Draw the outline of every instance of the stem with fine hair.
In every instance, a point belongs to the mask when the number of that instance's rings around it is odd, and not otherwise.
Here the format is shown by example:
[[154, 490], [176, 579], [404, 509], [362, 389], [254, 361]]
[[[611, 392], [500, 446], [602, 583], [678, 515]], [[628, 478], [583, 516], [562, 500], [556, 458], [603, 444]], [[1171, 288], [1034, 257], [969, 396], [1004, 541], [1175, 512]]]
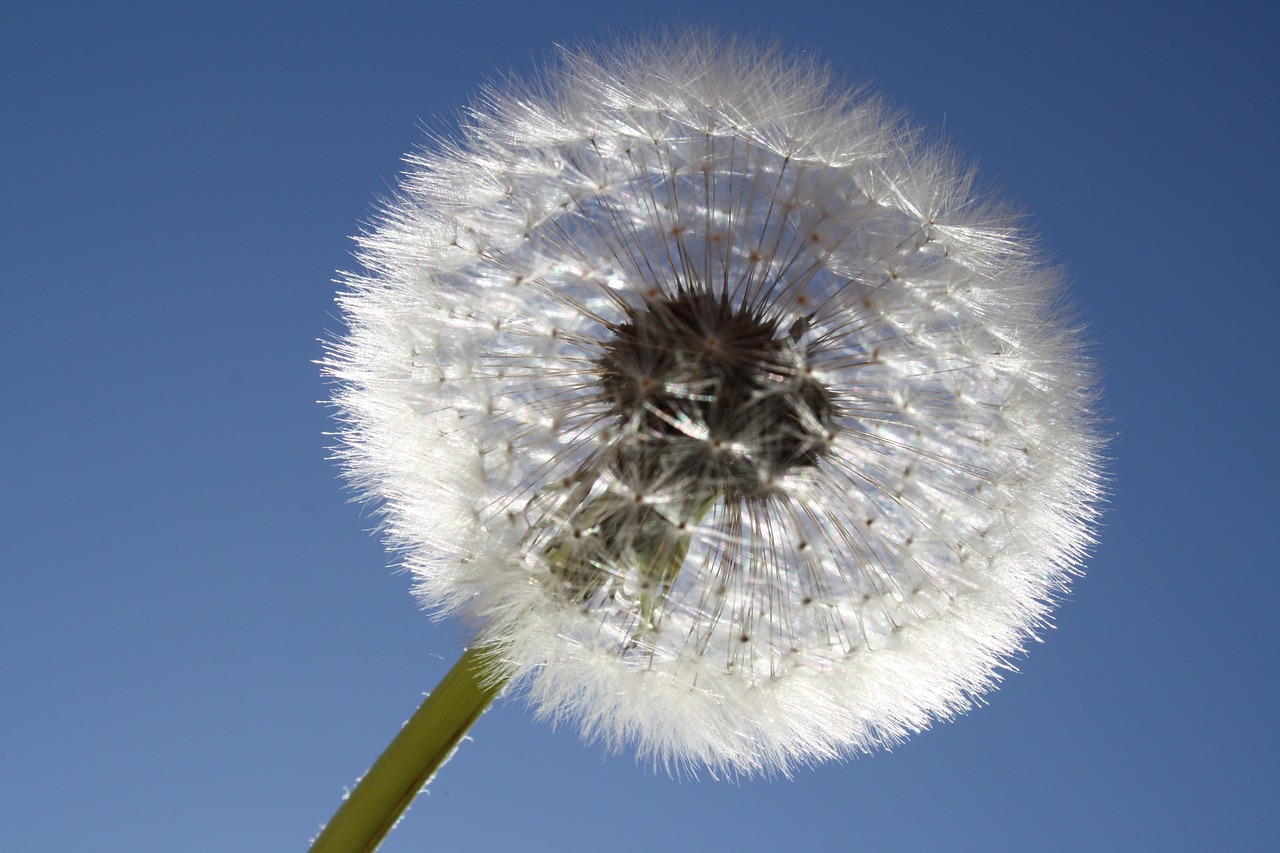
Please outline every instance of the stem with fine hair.
[[310, 853], [364, 853], [375, 850], [416, 796], [451, 755], [465, 734], [504, 688], [507, 679], [495, 673], [491, 663], [492, 648], [476, 646], [468, 649], [405, 725], [351, 793], [311, 846]]

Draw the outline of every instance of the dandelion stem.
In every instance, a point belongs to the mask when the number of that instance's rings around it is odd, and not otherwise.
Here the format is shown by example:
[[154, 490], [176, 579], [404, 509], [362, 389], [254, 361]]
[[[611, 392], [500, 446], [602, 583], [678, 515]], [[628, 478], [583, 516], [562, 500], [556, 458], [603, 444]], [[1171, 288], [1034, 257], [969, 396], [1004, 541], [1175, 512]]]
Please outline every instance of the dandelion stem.
[[311, 853], [363, 853], [375, 850], [416, 796], [452, 754], [469, 728], [474, 724], [505, 686], [506, 678], [496, 677], [490, 661], [492, 650], [484, 646], [476, 646], [467, 650], [409, 720], [353, 790], [310, 848]]

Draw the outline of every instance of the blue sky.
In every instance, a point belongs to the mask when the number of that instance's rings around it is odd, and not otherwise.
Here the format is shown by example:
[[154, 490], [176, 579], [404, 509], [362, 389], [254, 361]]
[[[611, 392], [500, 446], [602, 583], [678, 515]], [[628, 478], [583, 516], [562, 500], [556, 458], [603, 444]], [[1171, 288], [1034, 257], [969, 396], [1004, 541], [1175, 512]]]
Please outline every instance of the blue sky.
[[5, 463], [0, 501], [0, 816], [5, 848], [24, 851], [298, 851], [458, 654], [465, 631], [422, 614], [329, 462], [319, 338], [338, 330], [331, 279], [352, 265], [350, 240], [427, 128], [443, 129], [485, 78], [530, 68], [556, 44], [684, 20], [779, 38], [792, 50], [814, 50], [855, 79], [864, 79], [980, 162], [985, 181], [1026, 206], [1047, 247], [1066, 267], [1105, 373], [1114, 485], [1100, 545], [1049, 634], [984, 707], [883, 754], [800, 772], [793, 781], [675, 781], [537, 721], [518, 700], [494, 708], [382, 849], [597, 851], [1275, 849], [1280, 745], [1274, 724], [1280, 558], [1264, 532], [1277, 526], [1276, 327], [1280, 298], [1275, 253], [1280, 25], [1265, 3], [1106, 5], [652, 1], [639, 4], [338, 4], [9, 4], [0, 15], [0, 237], [6, 329], [0, 339]]

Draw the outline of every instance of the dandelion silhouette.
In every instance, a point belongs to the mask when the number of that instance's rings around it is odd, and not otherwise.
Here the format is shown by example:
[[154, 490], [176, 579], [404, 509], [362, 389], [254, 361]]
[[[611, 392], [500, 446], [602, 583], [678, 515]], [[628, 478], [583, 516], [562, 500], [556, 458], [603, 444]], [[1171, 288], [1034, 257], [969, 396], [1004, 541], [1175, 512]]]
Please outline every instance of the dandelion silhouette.
[[[575, 721], [587, 737], [630, 746], [659, 765], [729, 774], [776, 772], [890, 743], [969, 707], [1045, 620], [1088, 547], [1099, 488], [1099, 438], [1090, 413], [1095, 383], [1060, 303], [1060, 284], [1006, 210], [973, 195], [969, 173], [870, 98], [843, 88], [822, 66], [701, 33], [563, 54], [534, 84], [511, 80], [483, 92], [459, 135], [412, 156], [399, 192], [360, 243], [364, 274], [350, 276], [340, 300], [349, 330], [327, 360], [344, 423], [341, 452], [352, 482], [384, 515], [384, 532], [435, 612], [459, 614], [474, 627], [476, 643], [450, 678], [463, 685], [462, 731], [500, 690], [515, 685], [544, 716]], [[437, 764], [406, 777], [405, 805]]]

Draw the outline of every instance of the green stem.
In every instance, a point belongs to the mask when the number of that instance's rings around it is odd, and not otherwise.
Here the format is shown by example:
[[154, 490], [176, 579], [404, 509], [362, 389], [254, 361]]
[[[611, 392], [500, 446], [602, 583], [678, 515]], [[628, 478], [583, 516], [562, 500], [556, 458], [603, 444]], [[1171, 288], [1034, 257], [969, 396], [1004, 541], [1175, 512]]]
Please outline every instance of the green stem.
[[364, 853], [375, 850], [412, 801], [455, 750], [464, 735], [504, 688], [507, 679], [494, 674], [490, 658], [491, 648], [477, 646], [467, 650], [435, 689], [426, 699], [350, 794], [310, 848], [310, 853]]

